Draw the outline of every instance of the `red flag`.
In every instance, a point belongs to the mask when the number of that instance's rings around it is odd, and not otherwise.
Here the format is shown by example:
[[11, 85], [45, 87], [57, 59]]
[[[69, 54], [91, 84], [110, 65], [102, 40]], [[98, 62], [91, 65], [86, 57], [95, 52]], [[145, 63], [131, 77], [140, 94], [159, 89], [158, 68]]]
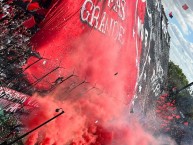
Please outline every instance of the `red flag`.
[[32, 28], [36, 23], [34, 17], [30, 17], [30, 18], [25, 21], [24, 21], [23, 25], [27, 28]]
[[185, 10], [187, 10], [189, 7], [185, 4], [181, 7]]
[[170, 12], [169, 15], [170, 18], [173, 18], [172, 12]]
[[29, 4], [28, 3], [27, 10], [32, 11], [34, 11], [40, 9], [39, 3], [38, 2], [34, 2]]

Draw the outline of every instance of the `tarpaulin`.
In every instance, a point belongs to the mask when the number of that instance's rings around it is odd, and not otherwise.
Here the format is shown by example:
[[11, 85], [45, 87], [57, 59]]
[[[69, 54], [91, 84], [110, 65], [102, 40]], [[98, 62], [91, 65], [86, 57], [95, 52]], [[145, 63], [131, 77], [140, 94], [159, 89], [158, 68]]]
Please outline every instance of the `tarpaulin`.
[[[86, 80], [91, 83], [95, 83], [106, 89], [110, 84], [114, 84], [115, 91], [117, 84], [132, 94], [134, 90], [137, 78], [138, 66], [141, 50], [141, 44], [140, 37], [138, 33], [140, 28], [141, 23], [143, 23], [145, 12], [145, 1], [141, 0], [128, 0], [130, 1], [120, 0], [115, 1], [111, 0], [105, 0], [101, 1], [97, 0], [55, 0], [48, 12], [44, 21], [40, 25], [40, 31], [33, 37], [31, 41], [33, 48], [39, 52], [43, 58], [47, 59], [43, 61], [40, 61], [29, 68], [26, 71], [29, 81], [33, 82], [40, 78], [58, 66], [62, 67], [51, 73], [35, 86], [39, 88], [49, 88], [50, 84], [55, 81], [59, 77], [64, 76], [64, 77], [73, 72], [81, 78]], [[36, 59], [32, 58], [28, 60], [28, 64], [33, 63]], [[113, 75], [118, 71], [118, 75]]]

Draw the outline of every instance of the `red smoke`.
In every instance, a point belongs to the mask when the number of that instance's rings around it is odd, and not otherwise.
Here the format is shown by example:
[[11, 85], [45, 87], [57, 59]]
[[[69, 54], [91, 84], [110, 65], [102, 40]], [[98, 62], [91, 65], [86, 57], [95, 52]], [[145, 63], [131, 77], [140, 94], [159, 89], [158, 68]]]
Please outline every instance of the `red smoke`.
[[[137, 78], [138, 67], [136, 62], [139, 58], [141, 50], [141, 45], [138, 35], [138, 17], [143, 23], [145, 12], [145, 3], [140, 0], [130, 0], [126, 2], [126, 6], [124, 10], [126, 15], [124, 20], [120, 19], [120, 15], [123, 16], [123, 12], [118, 15], [118, 12], [113, 11], [113, 6], [117, 4], [115, 1], [105, 1], [89, 0], [96, 6], [100, 7], [98, 23], [102, 22], [102, 14], [106, 13], [111, 18], [117, 21], [124, 29], [124, 36], [106, 34], [111, 32], [101, 33], [99, 30], [89, 26], [89, 23], [80, 21], [80, 14], [84, 0], [59, 0], [54, 2], [46, 16], [46, 19], [42, 22], [40, 31], [36, 34], [32, 40], [32, 44], [37, 51], [46, 59], [44, 62], [41, 61], [29, 68], [26, 72], [30, 81], [34, 81], [50, 71], [57, 66], [63, 67], [55, 71], [35, 86], [40, 89], [45, 88], [49, 88], [52, 83], [59, 77], [67, 78], [74, 71], [75, 76], [69, 79], [62, 84], [52, 93], [42, 98], [37, 95], [34, 96], [40, 104], [40, 108], [30, 116], [28, 120], [23, 121], [26, 126], [31, 129], [42, 123], [55, 115], [55, 109], [59, 107], [63, 108], [65, 113], [52, 122], [46, 125], [33, 134], [29, 136], [26, 142], [27, 145], [33, 145], [37, 142], [43, 145], [64, 145], [140, 145], [148, 145], [151, 143], [156, 144], [150, 136], [142, 130], [137, 123], [137, 121], [129, 117], [129, 108], [128, 104], [135, 92], [135, 86]], [[91, 3], [85, 8], [91, 13]], [[28, 62], [28, 64], [33, 62], [35, 58], [31, 58]], [[73, 83], [78, 86], [71, 91], [71, 85], [73, 89]], [[108, 8], [108, 2], [111, 2]], [[94, 26], [97, 22], [93, 22]], [[109, 22], [108, 28], [111, 26]], [[122, 40], [120, 44], [119, 38]]]
[[37, 142], [40, 144], [46, 144], [50, 145], [54, 143], [60, 145], [60, 144], [81, 145], [109, 145], [113, 144], [130, 145], [148, 145], [151, 143], [156, 144], [150, 135], [144, 132], [141, 127], [137, 124], [136, 120], [129, 118], [129, 111], [128, 107], [118, 100], [105, 94], [100, 95], [96, 95], [96, 91], [94, 90], [84, 95], [85, 96], [81, 98], [75, 98], [72, 100], [68, 98], [62, 101], [56, 100], [55, 101], [54, 96], [47, 96], [47, 99], [35, 96], [39, 102], [41, 108], [32, 114], [29, 119], [24, 121], [26, 126], [29, 126], [29, 129], [32, 129], [38, 125], [39, 125], [52, 117], [57, 114], [54, 110], [59, 107], [59, 106], [63, 108], [65, 112], [64, 114], [48, 124], [41, 128], [34, 134], [31, 135], [26, 142], [27, 145], [33, 145]]

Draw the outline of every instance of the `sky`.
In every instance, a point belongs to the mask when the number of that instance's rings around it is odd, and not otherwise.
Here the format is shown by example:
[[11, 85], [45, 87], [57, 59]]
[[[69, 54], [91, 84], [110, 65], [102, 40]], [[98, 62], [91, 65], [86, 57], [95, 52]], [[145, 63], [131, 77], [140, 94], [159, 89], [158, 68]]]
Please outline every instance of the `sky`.
[[[180, 67], [183, 71], [187, 78], [189, 82], [193, 82], [193, 0], [162, 0], [166, 14], [168, 17], [169, 22], [168, 29], [169, 33], [171, 37], [170, 44], [170, 60], [172, 61]], [[185, 10], [181, 7], [185, 4], [187, 4], [189, 8]], [[168, 16], [171, 11], [173, 15], [172, 19]]]

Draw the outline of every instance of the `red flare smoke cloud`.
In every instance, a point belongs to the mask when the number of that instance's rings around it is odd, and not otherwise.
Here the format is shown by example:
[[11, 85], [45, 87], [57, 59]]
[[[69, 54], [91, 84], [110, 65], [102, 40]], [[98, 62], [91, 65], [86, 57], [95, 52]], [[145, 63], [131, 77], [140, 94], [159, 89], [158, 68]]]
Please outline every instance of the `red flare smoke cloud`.
[[[111, 0], [55, 0], [46, 15], [45, 19], [40, 25], [40, 31], [36, 33], [31, 42], [34, 47], [46, 60], [41, 61], [29, 68], [26, 72], [29, 80], [33, 83], [35, 79], [40, 78], [45, 74], [57, 66], [63, 67], [46, 76], [41, 82], [36, 85], [37, 89], [50, 88], [50, 83], [54, 82], [59, 77], [68, 77], [73, 71], [76, 76], [74, 80], [77, 84], [84, 80], [89, 83], [84, 83], [84, 87], [80, 86], [70, 93], [66, 93], [66, 89], [70, 84], [66, 81], [62, 84], [52, 93], [46, 96], [42, 97], [34, 95], [40, 105], [40, 109], [33, 113], [28, 120], [23, 120], [24, 123], [30, 130], [55, 115], [54, 110], [59, 107], [63, 108], [65, 113], [52, 122], [46, 125], [33, 134], [28, 137], [26, 141], [26, 145], [33, 145], [37, 143], [44, 145], [123, 145], [143, 145], [156, 144], [150, 135], [144, 132], [142, 128], [136, 123], [137, 121], [128, 117], [129, 111], [129, 103], [135, 92], [135, 87], [137, 79], [138, 68], [137, 59], [139, 63], [141, 48], [141, 42], [138, 33], [138, 26], [139, 20], [143, 23], [145, 14], [145, 2], [141, 0], [131, 0], [127, 1]], [[29, 58], [28, 64], [34, 62], [35, 58]]]

